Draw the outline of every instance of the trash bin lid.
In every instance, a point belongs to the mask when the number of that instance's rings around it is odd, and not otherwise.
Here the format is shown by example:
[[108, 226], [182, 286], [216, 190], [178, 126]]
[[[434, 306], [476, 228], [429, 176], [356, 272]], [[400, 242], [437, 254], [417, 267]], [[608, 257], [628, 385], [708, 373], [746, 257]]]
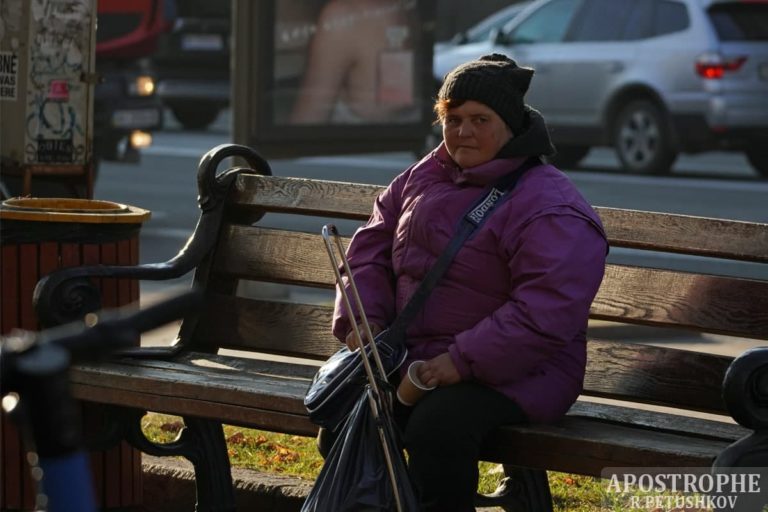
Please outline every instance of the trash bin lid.
[[134, 224], [141, 223], [147, 220], [151, 215], [150, 211], [132, 206], [109, 201], [65, 198], [11, 198], [0, 203], [0, 220], [13, 220], [47, 222], [106, 223]]

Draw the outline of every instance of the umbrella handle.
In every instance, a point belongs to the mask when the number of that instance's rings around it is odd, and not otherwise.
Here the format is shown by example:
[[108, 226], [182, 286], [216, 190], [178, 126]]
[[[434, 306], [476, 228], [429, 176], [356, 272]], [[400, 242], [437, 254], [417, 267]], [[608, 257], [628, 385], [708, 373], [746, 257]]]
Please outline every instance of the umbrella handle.
[[[370, 341], [371, 351], [376, 366], [381, 378], [386, 381], [387, 376], [366, 315], [353, 276], [339, 233], [335, 225], [329, 224], [322, 227], [322, 235], [335, 275], [343, 302], [350, 315], [353, 311], [350, 300], [339, 269], [342, 266], [347, 276], [350, 287], [366, 337]], [[358, 324], [353, 319], [351, 325], [360, 349], [362, 359], [370, 385], [380, 396], [380, 391], [362, 341], [362, 336]], [[338, 252], [342, 265], [339, 264], [336, 254]]]
[[[322, 237], [329, 255], [343, 301], [348, 313], [352, 312], [351, 303], [340, 272], [336, 252], [339, 254], [356, 304], [361, 321], [370, 345], [372, 354], [381, 379], [386, 381], [386, 374], [359, 295], [348, 260], [337, 229], [332, 223], [322, 227]], [[382, 412], [379, 407], [388, 407], [392, 404], [381, 404], [377, 401], [386, 399], [378, 385], [365, 349], [359, 327], [356, 321], [351, 322], [359, 347], [363, 363], [369, 383], [366, 389], [370, 408], [377, 424], [378, 433], [394, 495], [395, 503], [398, 512], [404, 512], [397, 477], [392, 459], [393, 451], [380, 419]]]

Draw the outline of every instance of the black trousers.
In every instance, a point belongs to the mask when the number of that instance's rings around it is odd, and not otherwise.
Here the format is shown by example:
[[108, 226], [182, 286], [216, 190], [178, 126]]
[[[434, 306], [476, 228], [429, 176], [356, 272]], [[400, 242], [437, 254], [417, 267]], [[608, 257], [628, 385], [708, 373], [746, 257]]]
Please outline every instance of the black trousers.
[[[478, 464], [480, 447], [491, 431], [501, 425], [526, 422], [525, 414], [511, 399], [492, 389], [476, 383], [464, 382], [455, 385], [438, 388], [424, 396], [413, 408], [397, 403], [394, 411], [396, 420], [403, 434], [403, 441], [408, 454], [408, 466], [410, 477], [423, 508], [422, 512], [459, 512], [474, 511], [474, 499], [479, 479]], [[322, 430], [318, 442], [321, 453], [327, 453], [333, 441], [333, 434]]]

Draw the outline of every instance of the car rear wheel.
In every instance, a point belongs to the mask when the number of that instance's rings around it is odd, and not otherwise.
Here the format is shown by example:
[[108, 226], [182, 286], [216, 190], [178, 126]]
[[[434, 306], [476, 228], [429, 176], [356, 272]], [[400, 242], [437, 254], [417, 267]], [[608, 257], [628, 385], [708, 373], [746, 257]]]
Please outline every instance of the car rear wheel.
[[548, 159], [552, 164], [560, 168], [564, 168], [577, 167], [579, 163], [587, 154], [590, 150], [590, 146], [564, 145], [557, 144], [556, 147], [556, 153]]
[[188, 130], [202, 130], [206, 128], [215, 121], [219, 114], [220, 109], [216, 106], [201, 104], [190, 104], [188, 105], [174, 105], [170, 107], [175, 117], [184, 128]]
[[613, 140], [616, 153], [625, 169], [634, 172], [652, 174], [662, 174], [669, 173], [677, 155], [677, 151], [672, 140], [670, 124], [664, 112], [654, 103], [648, 100], [636, 100], [629, 103], [621, 109], [614, 124]]
[[753, 147], [746, 150], [746, 156], [752, 167], [763, 177], [768, 178], [768, 149], [764, 148]]

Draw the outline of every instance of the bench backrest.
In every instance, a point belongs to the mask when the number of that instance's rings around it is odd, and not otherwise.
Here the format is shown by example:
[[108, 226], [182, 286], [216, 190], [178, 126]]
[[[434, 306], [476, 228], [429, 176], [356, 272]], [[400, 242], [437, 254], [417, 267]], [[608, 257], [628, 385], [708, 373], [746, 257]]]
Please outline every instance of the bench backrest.
[[[239, 280], [261, 281], [328, 289], [334, 288], [334, 275], [319, 232], [323, 224], [335, 218], [366, 221], [375, 198], [384, 188], [378, 186], [303, 179], [239, 175], [228, 198], [229, 214], [222, 227], [217, 247], [204, 276], [210, 305], [201, 316], [189, 341], [212, 349], [225, 348], [269, 353], [323, 360], [340, 347], [330, 333], [332, 304], [305, 304], [237, 296]], [[768, 282], [746, 279], [610, 264], [591, 310], [591, 318], [650, 326], [685, 328], [697, 331], [768, 340]], [[589, 362], [584, 394], [717, 413], [725, 412], [719, 390], [729, 357], [623, 342], [589, 340]], [[768, 225], [760, 224], [598, 207], [612, 246], [768, 263]], [[290, 213], [318, 217], [315, 231], [308, 233], [265, 228], [247, 221], [264, 212]]]

